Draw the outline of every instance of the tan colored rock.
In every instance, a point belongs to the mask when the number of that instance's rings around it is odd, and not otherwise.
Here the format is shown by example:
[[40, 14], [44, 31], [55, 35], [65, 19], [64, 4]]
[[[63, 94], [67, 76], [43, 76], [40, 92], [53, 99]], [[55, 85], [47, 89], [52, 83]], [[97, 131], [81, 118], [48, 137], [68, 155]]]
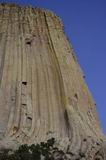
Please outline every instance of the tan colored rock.
[[31, 144], [46, 140], [51, 137], [55, 137], [60, 146], [67, 150], [67, 146], [73, 159], [78, 158], [93, 160], [101, 159], [105, 159], [104, 154], [100, 154], [104, 150], [102, 146], [105, 137], [102, 132], [95, 107], [95, 103], [85, 83], [83, 73], [75, 56], [73, 49], [70, 45], [64, 33], [63, 23], [61, 21], [54, 13], [43, 9], [28, 7], [22, 7], [14, 5], [2, 4], [0, 6], [0, 147], [16, 147], [24, 143]]

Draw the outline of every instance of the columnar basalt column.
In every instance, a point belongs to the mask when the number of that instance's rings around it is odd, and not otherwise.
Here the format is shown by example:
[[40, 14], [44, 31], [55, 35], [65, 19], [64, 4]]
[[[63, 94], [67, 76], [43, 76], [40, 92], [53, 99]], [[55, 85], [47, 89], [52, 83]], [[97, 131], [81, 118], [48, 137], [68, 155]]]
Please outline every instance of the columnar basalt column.
[[78, 63], [72, 47], [66, 37], [64, 33], [63, 23], [61, 21], [54, 13], [43, 9], [28, 7], [22, 7], [15, 5], [1, 4], [0, 7], [0, 148], [5, 147], [9, 148], [18, 146], [24, 143], [32, 144], [33, 143], [38, 143], [42, 141], [46, 141], [48, 138], [55, 137], [60, 144], [60, 146], [65, 148], [67, 147], [71, 154], [70, 155], [73, 159], [84, 158], [88, 160], [99, 160], [105, 159], [103, 143], [105, 138], [102, 132], [99, 122], [94, 101], [85, 83], [83, 73]]

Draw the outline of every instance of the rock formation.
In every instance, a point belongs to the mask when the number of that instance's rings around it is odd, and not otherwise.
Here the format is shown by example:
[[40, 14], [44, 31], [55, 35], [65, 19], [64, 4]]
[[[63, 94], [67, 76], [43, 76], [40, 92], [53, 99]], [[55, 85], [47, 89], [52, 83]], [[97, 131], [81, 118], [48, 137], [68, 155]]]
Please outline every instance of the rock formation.
[[64, 33], [64, 28], [60, 18], [51, 12], [43, 9], [29, 7], [22, 7], [15, 5], [1, 4], [0, 7], [0, 147], [15, 147], [21, 144], [26, 143], [30, 144], [45, 141], [49, 138], [55, 137], [59, 143], [61, 147], [67, 148], [70, 153], [71, 158], [75, 159], [100, 160], [105, 160], [104, 148], [105, 148], [104, 142], [105, 138], [102, 132], [98, 118], [94, 101], [84, 81], [84, 75], [78, 63], [72, 47], [69, 43]]

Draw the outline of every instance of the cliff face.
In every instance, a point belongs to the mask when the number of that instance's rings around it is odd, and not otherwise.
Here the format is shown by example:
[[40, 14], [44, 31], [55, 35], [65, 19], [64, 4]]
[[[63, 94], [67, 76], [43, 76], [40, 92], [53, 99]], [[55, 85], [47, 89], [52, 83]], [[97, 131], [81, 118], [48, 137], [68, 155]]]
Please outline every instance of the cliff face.
[[0, 143], [1, 147], [9, 147], [25, 143], [31, 144], [46, 140], [51, 137], [55, 137], [61, 144], [61, 146], [65, 146], [69, 145], [72, 153], [76, 155], [79, 154], [79, 150], [86, 155], [89, 160], [94, 158], [100, 149], [104, 137], [101, 130], [95, 108], [95, 104], [84, 81], [84, 76], [81, 70], [73, 51], [73, 49], [70, 45], [64, 33], [63, 25], [60, 19], [53, 13], [42, 9], [27, 7], [21, 7], [14, 5], [1, 4], [0, 7]]

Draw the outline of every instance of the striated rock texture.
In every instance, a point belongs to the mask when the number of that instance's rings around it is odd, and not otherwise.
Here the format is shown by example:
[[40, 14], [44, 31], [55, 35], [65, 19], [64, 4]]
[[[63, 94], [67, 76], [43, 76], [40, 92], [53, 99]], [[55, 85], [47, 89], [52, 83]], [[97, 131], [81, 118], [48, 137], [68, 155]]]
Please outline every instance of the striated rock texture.
[[105, 138], [102, 133], [95, 107], [95, 103], [85, 83], [83, 74], [78, 63], [73, 50], [68, 41], [64, 33], [63, 25], [60, 19], [56, 15], [49, 11], [41, 9], [29, 7], [22, 7], [14, 5], [2, 4], [0, 6], [0, 147], [14, 148], [24, 143], [32, 144], [47, 140], [48, 138], [55, 137], [59, 143], [60, 147], [64, 147], [70, 154], [71, 159], [76, 160], [74, 159], [102, 160], [106, 159], [104, 152], [105, 145], [103, 144]]

